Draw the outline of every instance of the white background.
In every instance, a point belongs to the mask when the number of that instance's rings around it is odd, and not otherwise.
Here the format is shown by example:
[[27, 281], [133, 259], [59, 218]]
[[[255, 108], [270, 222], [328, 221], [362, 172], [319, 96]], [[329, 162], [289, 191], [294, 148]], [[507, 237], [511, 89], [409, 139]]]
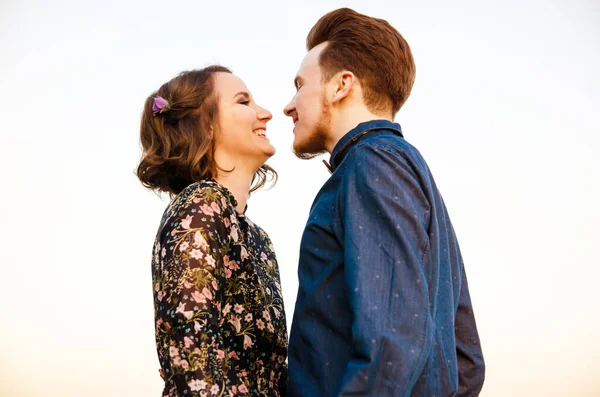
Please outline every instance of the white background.
[[144, 98], [180, 71], [217, 62], [229, 67], [246, 82], [259, 104], [274, 112], [267, 132], [279, 153], [269, 162], [279, 171], [280, 181], [275, 188], [252, 195], [248, 215], [271, 235], [279, 258], [289, 323], [294, 309], [299, 240], [313, 197], [329, 175], [319, 159], [302, 163], [291, 154], [292, 124], [281, 111], [294, 93], [292, 80], [304, 55], [304, 36], [322, 14], [344, 5], [391, 22], [409, 41], [417, 63], [417, 80], [410, 98], [397, 117], [407, 137], [427, 159], [448, 206], [462, 248], [487, 365], [487, 377], [482, 396], [600, 396], [599, 241], [600, 167], [598, 163], [600, 86], [600, 4], [594, 0], [548, 1], [332, 1], [157, 1], [101, 2], [3, 0], [0, 4], [0, 395], [10, 396], [159, 396], [162, 387], [154, 344], [150, 259], [152, 242], [166, 201], [143, 189], [133, 174], [139, 159], [139, 121]]

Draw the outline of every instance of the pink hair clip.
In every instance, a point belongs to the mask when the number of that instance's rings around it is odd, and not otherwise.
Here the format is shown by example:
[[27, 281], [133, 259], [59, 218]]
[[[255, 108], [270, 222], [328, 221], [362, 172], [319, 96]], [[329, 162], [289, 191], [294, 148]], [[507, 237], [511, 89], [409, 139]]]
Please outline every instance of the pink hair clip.
[[157, 115], [158, 113], [162, 113], [169, 109], [170, 106], [168, 101], [165, 99], [159, 96], [158, 96], [154, 98], [154, 102], [152, 107], [153, 115]]

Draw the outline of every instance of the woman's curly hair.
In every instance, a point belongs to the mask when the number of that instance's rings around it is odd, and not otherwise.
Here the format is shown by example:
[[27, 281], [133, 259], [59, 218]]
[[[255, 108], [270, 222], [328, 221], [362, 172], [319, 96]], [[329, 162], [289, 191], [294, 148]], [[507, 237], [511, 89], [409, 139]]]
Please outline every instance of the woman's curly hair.
[[[218, 133], [218, 95], [214, 92], [215, 74], [219, 72], [232, 73], [229, 69], [217, 64], [198, 70], [185, 71], [163, 85], [146, 99], [142, 116], [140, 131], [140, 139], [143, 152], [136, 174], [143, 185], [152, 190], [176, 195], [189, 185], [200, 180], [216, 178], [219, 168], [214, 158], [215, 146], [215, 133]], [[251, 192], [255, 191], [265, 185], [268, 179], [277, 181], [277, 173], [269, 166], [265, 164], [258, 169], [253, 178]], [[159, 112], [153, 111], [155, 97], [165, 98], [169, 106]]]

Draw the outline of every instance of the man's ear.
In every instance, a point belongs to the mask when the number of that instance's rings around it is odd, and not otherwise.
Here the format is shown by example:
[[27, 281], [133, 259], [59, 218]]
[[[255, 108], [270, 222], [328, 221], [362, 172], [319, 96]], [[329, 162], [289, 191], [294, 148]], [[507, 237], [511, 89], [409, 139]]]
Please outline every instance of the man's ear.
[[340, 71], [332, 78], [332, 82], [335, 84], [333, 94], [332, 101], [332, 105], [341, 101], [345, 98], [349, 97], [356, 82], [356, 77], [352, 72], [348, 71]]

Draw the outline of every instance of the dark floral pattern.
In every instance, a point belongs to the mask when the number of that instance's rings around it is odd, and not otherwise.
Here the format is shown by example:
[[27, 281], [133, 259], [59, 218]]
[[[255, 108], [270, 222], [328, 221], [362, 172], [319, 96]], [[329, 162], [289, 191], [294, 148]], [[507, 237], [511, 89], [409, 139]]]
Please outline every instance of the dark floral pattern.
[[156, 341], [162, 376], [165, 381], [163, 396], [284, 396], [287, 382], [287, 334], [278, 267], [271, 242], [266, 233], [245, 216], [237, 213], [235, 198], [226, 188], [214, 181], [208, 180], [190, 185], [171, 201], [163, 216], [154, 246], [152, 264], [154, 291]]

